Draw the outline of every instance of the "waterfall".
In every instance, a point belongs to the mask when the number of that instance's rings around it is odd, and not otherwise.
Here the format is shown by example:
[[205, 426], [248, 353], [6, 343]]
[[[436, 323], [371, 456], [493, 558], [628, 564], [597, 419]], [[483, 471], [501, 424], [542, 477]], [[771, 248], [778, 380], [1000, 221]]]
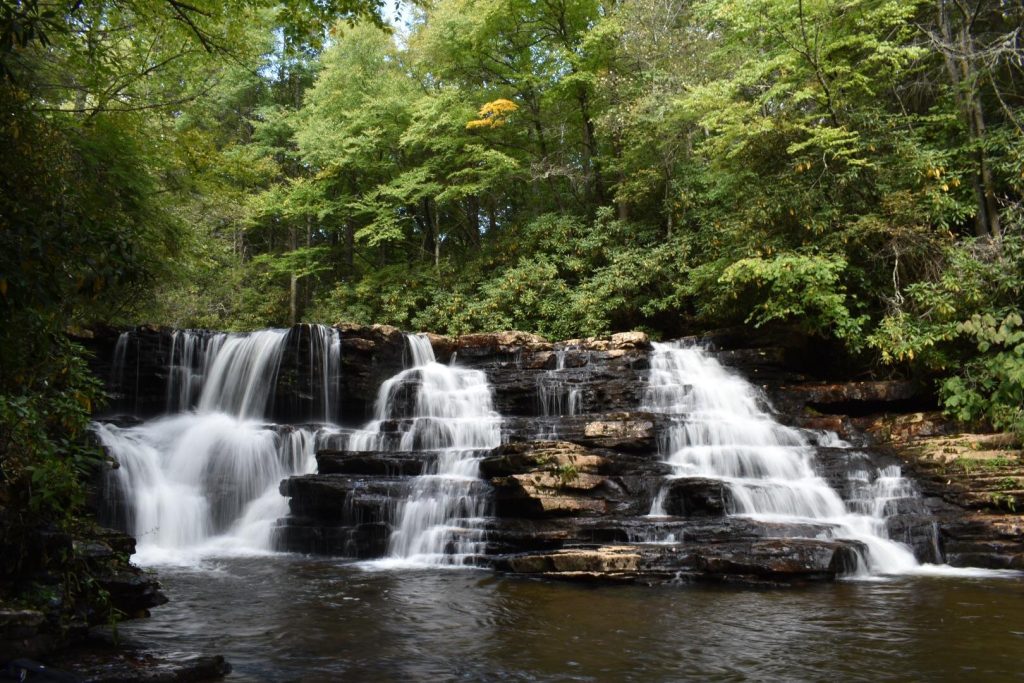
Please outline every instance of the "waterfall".
[[310, 383], [311, 393], [315, 393], [314, 416], [325, 423], [331, 422], [337, 417], [340, 400], [341, 348], [341, 339], [339, 331], [335, 328], [322, 325], [307, 325], [310, 338], [308, 364], [310, 371], [308, 375]]
[[[126, 376], [128, 348], [131, 340], [131, 333], [126, 331], [119, 334], [113, 353], [111, 375], [111, 383], [119, 389], [121, 394], [118, 398], [117, 404], [120, 409], [134, 411], [138, 408], [133, 402], [137, 396], [138, 364], [138, 355], [136, 355], [136, 366], [133, 378], [133, 389], [130, 393], [125, 391], [127, 380]], [[133, 400], [131, 406], [128, 399], [129, 394]]]
[[578, 384], [568, 381], [565, 376], [567, 348], [555, 349], [556, 367], [552, 370], [548, 370], [538, 377], [538, 397], [540, 404], [542, 416], [547, 417], [574, 416], [581, 413], [581, 390]]
[[[206, 352], [211, 336], [195, 330], [175, 330], [171, 336], [172, 340], [169, 358], [167, 389], [166, 410], [168, 414], [189, 410], [198, 399], [206, 369]], [[217, 335], [215, 343], [219, 343], [221, 335]]]
[[[383, 450], [422, 451], [430, 455], [423, 474], [415, 478], [408, 498], [399, 504], [388, 546], [390, 563], [420, 565], [467, 565], [484, 550], [483, 519], [487, 513], [486, 486], [479, 478], [478, 465], [482, 453], [500, 445], [500, 416], [494, 411], [490, 387], [483, 372], [437, 362], [427, 336], [406, 335], [409, 366], [381, 385], [375, 405], [375, 419], [362, 430], [351, 435], [348, 446], [350, 450]], [[397, 423], [399, 434], [397, 441], [391, 436]]]
[[265, 330], [245, 335], [223, 335], [223, 339], [211, 346], [215, 349], [209, 364], [209, 368], [199, 401], [199, 410], [203, 412], [219, 411], [243, 417], [257, 418], [264, 416], [273, 392], [277, 373], [288, 334], [288, 330]]
[[[803, 432], [777, 423], [762, 407], [757, 389], [740, 376], [731, 373], [700, 349], [683, 347], [677, 344], [655, 344], [644, 408], [674, 417], [662, 444], [663, 454], [673, 469], [673, 477], [699, 477], [723, 481], [731, 494], [730, 513], [768, 522], [819, 523], [829, 528], [831, 537], [860, 541], [867, 549], [862, 570], [876, 575], [912, 572], [919, 566], [910, 548], [887, 537], [886, 518], [894, 501], [915, 495], [908, 481], [901, 477], [898, 466], [879, 471], [874, 478], [866, 472], [853, 509], [814, 470], [814, 449]], [[652, 505], [651, 515], [660, 516], [663, 491]]]
[[[267, 552], [273, 548], [272, 524], [287, 513], [287, 500], [277, 491], [282, 478], [315, 470], [315, 448], [325, 429], [278, 426], [263, 421], [272, 406], [276, 379], [290, 331], [266, 330], [245, 334], [216, 334], [181, 329], [172, 334], [167, 370], [167, 415], [131, 427], [94, 423], [94, 432], [120, 466], [111, 472], [110, 498], [118, 503], [114, 516], [138, 541], [136, 561], [143, 563], [190, 562], [209, 554]], [[337, 384], [340, 371], [340, 340], [336, 329], [310, 325], [309, 372], [308, 385], [320, 387], [311, 420], [332, 416], [338, 404]], [[116, 348], [113, 381], [124, 380], [124, 360], [130, 336], [121, 335]]]

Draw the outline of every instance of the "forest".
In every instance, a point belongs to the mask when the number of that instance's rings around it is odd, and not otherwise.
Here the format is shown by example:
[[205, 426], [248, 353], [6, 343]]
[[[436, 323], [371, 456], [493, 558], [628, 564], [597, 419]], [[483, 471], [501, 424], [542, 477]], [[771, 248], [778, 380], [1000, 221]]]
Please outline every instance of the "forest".
[[1024, 6], [1005, 0], [447, 0], [393, 6], [374, 0], [230, 0], [1, 0], [0, 19], [0, 451], [6, 535], [18, 514], [62, 520], [82, 502], [78, 476], [97, 455], [80, 441], [102, 392], [66, 331], [98, 322], [246, 330], [305, 321], [379, 323], [449, 334], [516, 329], [561, 339], [636, 329], [664, 338], [725, 326], [785, 323], [842, 345], [870, 374], [910, 376], [934, 383], [941, 405], [955, 419], [1024, 434]]

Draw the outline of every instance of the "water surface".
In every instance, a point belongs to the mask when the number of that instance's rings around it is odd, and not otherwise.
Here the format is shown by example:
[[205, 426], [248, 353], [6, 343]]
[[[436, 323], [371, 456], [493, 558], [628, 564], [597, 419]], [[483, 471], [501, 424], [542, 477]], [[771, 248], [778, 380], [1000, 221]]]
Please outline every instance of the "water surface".
[[747, 590], [702, 586], [593, 586], [499, 577], [484, 571], [444, 569], [386, 571], [330, 560], [280, 556], [208, 560], [202, 568], [162, 568], [160, 574], [171, 603], [154, 610], [152, 619], [122, 625], [121, 635], [172, 651], [223, 653], [235, 667], [230, 681], [794, 681], [1024, 680], [1024, 580], [908, 577], [883, 581], [851, 582], [784, 590]]

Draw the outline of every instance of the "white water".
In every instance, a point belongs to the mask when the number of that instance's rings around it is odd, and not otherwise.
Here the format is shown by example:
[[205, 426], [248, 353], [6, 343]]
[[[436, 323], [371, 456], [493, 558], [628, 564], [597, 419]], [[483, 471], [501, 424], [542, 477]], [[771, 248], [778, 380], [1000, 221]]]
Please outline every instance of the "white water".
[[[279, 482], [291, 475], [314, 472], [317, 437], [324, 429], [280, 427], [261, 421], [272, 402], [275, 381], [288, 333], [284, 330], [266, 330], [243, 335], [221, 334], [206, 336], [185, 330], [172, 337], [167, 396], [169, 410], [183, 410], [196, 403], [197, 411], [173, 414], [130, 427], [96, 423], [94, 430], [120, 466], [112, 475], [125, 504], [124, 521], [137, 542], [136, 561], [142, 564], [194, 563], [210, 555], [265, 553], [273, 550], [272, 525], [287, 513], [287, 501], [278, 491]], [[337, 340], [337, 331], [317, 328], [311, 330], [310, 368], [326, 375], [317, 379], [324, 388], [321, 417], [331, 414], [337, 404], [336, 377], [340, 362], [331, 335]], [[115, 376], [125, 374], [115, 363]]]
[[341, 336], [337, 329], [322, 325], [307, 325], [310, 338], [309, 357], [308, 362], [310, 369], [310, 384], [312, 389], [319, 389], [314, 409], [315, 417], [323, 423], [329, 423], [337, 419], [340, 399], [341, 351]]
[[[801, 431], [777, 423], [761, 406], [760, 394], [749, 382], [733, 374], [700, 349], [657, 343], [651, 359], [650, 379], [644, 406], [647, 410], [678, 416], [662, 443], [663, 454], [677, 477], [701, 477], [723, 481], [729, 488], [734, 503], [730, 513], [764, 521], [799, 523], [809, 522], [827, 525], [831, 537], [861, 541], [868, 549], [861, 572], [873, 575], [917, 573], [935, 573], [934, 569], [921, 567], [908, 546], [887, 538], [886, 518], [894, 501], [916, 495], [910, 483], [900, 475], [899, 467], [889, 467], [873, 476], [866, 471], [852, 510], [813, 468], [814, 449]], [[662, 493], [652, 507], [651, 516], [664, 515]]]
[[201, 389], [206, 367], [206, 353], [211, 337], [200, 332], [189, 330], [176, 330], [171, 334], [172, 342], [169, 358], [166, 405], [166, 411], [170, 414], [187, 410], [193, 407], [198, 398]]
[[212, 354], [198, 406], [200, 412], [219, 411], [242, 417], [255, 418], [264, 417], [273, 391], [287, 335], [287, 330], [264, 330], [246, 335], [223, 335], [211, 345]]
[[541, 414], [546, 417], [561, 416], [574, 416], [582, 413], [582, 398], [580, 385], [568, 381], [564, 376], [567, 349], [560, 348], [555, 351], [556, 366], [553, 370], [549, 370], [538, 377], [538, 396], [541, 408]]
[[[385, 450], [422, 451], [430, 454], [425, 473], [415, 479], [409, 497], [399, 504], [388, 546], [388, 558], [378, 564], [389, 566], [461, 565], [470, 563], [484, 550], [484, 534], [481, 525], [488, 509], [478, 468], [481, 453], [500, 445], [500, 417], [493, 409], [491, 391], [483, 372], [437, 362], [428, 338], [424, 336], [406, 335], [410, 366], [381, 384], [375, 407], [375, 419], [362, 430], [351, 435], [348, 446], [350, 450]], [[389, 435], [396, 420], [400, 424], [397, 443]]]

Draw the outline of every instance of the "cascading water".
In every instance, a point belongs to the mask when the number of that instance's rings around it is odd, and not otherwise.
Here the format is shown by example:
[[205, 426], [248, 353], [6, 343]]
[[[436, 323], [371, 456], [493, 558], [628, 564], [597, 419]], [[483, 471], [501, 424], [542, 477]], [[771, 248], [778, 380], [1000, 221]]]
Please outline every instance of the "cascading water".
[[[287, 513], [287, 501], [277, 492], [280, 481], [288, 476], [314, 471], [317, 436], [323, 429], [275, 426], [262, 420], [272, 404], [275, 382], [288, 336], [288, 330], [266, 330], [247, 334], [209, 334], [191, 331], [174, 332], [168, 361], [167, 412], [186, 411], [195, 404], [196, 411], [173, 414], [130, 427], [99, 423], [93, 426], [99, 438], [120, 466], [111, 473], [119, 506], [113, 515], [139, 541], [136, 560], [144, 564], [194, 561], [196, 556], [223, 553], [267, 552], [273, 548], [272, 524]], [[338, 374], [337, 331], [316, 327], [310, 337], [310, 369], [316, 371]], [[325, 389], [321, 413], [312, 418], [330, 415], [337, 400], [330, 376], [317, 379]], [[114, 380], [123, 379], [124, 370], [115, 362]], [[126, 354], [119, 339], [117, 359], [123, 364]]]
[[341, 369], [341, 338], [337, 329], [321, 325], [307, 325], [310, 339], [308, 360], [310, 393], [315, 397], [313, 413], [316, 418], [325, 423], [331, 422], [336, 418], [340, 399], [339, 393]]
[[209, 336], [193, 330], [175, 330], [171, 336], [172, 343], [169, 356], [167, 388], [166, 410], [168, 414], [189, 410], [198, 398], [201, 389], [205, 365], [204, 361]]
[[[493, 409], [491, 391], [483, 372], [437, 362], [428, 337], [406, 335], [410, 362], [408, 367], [381, 385], [375, 405], [375, 419], [362, 430], [350, 435], [349, 450], [380, 450], [423, 451], [430, 455], [423, 474], [415, 479], [408, 498], [397, 506], [394, 528], [388, 542], [388, 559], [391, 564], [432, 565], [459, 565], [471, 563], [484, 549], [483, 518], [487, 513], [486, 486], [479, 478], [478, 467], [481, 453], [501, 445], [500, 417]], [[397, 441], [393, 437], [395, 423], [400, 431]]]
[[575, 416], [582, 412], [581, 391], [579, 385], [568, 381], [564, 377], [567, 349], [560, 348], [555, 350], [556, 366], [553, 370], [549, 370], [538, 377], [538, 395], [542, 417]]
[[[731, 513], [769, 522], [824, 524], [832, 537], [859, 540], [867, 549], [863, 570], [875, 574], [908, 573], [919, 566], [910, 548], [887, 538], [886, 525], [889, 504], [896, 499], [914, 494], [895, 466], [881, 473], [873, 480], [865, 473], [865, 486], [860, 487], [861, 498], [851, 511], [839, 495], [813, 470], [814, 449], [801, 431], [777, 423], [759, 405], [759, 394], [750, 383], [728, 371], [702, 350], [673, 344], [656, 344], [651, 360], [650, 378], [645, 400], [645, 409], [673, 416], [673, 423], [662, 443], [663, 452], [676, 477], [697, 477], [721, 480], [731, 492]], [[652, 506], [652, 516], [663, 515], [661, 495]]]
[[264, 416], [274, 388], [276, 376], [288, 334], [288, 330], [266, 330], [246, 335], [224, 335], [223, 339], [213, 345], [214, 352], [210, 360], [198, 407], [201, 412], [219, 411], [245, 418], [260, 418]]

